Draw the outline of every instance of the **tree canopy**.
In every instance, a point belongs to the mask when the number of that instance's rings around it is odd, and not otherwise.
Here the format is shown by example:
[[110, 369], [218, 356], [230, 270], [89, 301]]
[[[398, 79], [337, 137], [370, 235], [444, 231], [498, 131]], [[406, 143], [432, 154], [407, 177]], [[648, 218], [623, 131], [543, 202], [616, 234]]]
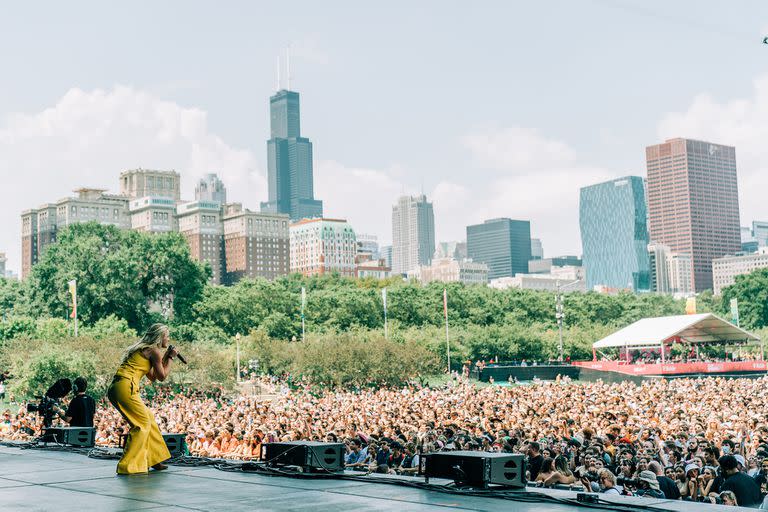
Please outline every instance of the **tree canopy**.
[[33, 267], [27, 286], [32, 303], [39, 308], [39, 312], [56, 318], [65, 318], [70, 310], [71, 300], [68, 293], [68, 281], [77, 279], [78, 317], [87, 325], [112, 314], [127, 321], [132, 328], [143, 328], [153, 321], [152, 307], [170, 300], [174, 315], [180, 322], [189, 317], [193, 305], [200, 297], [210, 274], [210, 269], [192, 260], [186, 240], [178, 233], [152, 234], [120, 229], [95, 223], [73, 224], [57, 233], [57, 242], [47, 247], [38, 264]]

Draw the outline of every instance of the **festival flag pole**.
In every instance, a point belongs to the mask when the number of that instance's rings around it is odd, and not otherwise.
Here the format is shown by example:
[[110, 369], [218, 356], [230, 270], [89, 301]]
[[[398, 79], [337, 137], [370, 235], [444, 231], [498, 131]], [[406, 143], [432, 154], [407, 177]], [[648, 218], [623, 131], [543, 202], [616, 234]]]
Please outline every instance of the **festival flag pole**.
[[70, 318], [74, 319], [74, 336], [77, 337], [78, 335], [78, 326], [77, 303], [77, 280], [73, 279], [68, 282], [69, 290], [72, 300], [72, 310]]
[[387, 313], [387, 290], [385, 286], [381, 291], [382, 295], [383, 308], [384, 318], [384, 333], [385, 339], [388, 339]]
[[302, 342], [306, 341], [305, 340], [305, 315], [306, 295], [306, 291], [305, 287], [302, 287], [301, 292], [301, 312], [302, 334]]
[[445, 330], [446, 336], [446, 345], [448, 374], [450, 377], [451, 369], [451, 362], [449, 338], [448, 313], [447, 290], [445, 287], [444, 289], [443, 299], [444, 305]]

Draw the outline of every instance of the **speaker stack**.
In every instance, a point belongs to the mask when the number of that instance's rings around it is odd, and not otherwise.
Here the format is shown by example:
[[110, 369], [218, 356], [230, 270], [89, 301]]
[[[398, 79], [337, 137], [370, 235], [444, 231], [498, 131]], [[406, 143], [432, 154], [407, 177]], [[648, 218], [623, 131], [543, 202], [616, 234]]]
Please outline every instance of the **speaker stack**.
[[173, 458], [181, 456], [185, 454], [185, 444], [186, 434], [181, 434], [163, 433], [162, 435], [166, 445]]
[[262, 448], [261, 460], [268, 466], [298, 466], [306, 472], [314, 472], [335, 473], [344, 471], [344, 445], [340, 443], [331, 443], [307, 441], [291, 441], [289, 442], [282, 442], [266, 443]]
[[491, 484], [508, 488], [525, 488], [526, 484], [524, 456], [520, 454], [468, 451], [455, 451], [453, 452], [440, 452], [425, 454], [424, 475], [428, 483], [430, 478], [439, 478], [450, 479], [460, 485], [487, 489]]
[[79, 427], [53, 427], [45, 429], [43, 437], [43, 442], [54, 442], [60, 444], [77, 447], [94, 447], [95, 443], [95, 428]]

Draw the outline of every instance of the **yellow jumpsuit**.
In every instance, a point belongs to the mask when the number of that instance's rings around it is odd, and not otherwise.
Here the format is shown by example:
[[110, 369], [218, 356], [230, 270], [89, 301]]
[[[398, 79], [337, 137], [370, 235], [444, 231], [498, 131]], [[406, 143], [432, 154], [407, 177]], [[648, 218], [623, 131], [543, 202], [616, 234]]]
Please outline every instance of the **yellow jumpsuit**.
[[132, 354], [118, 369], [107, 394], [110, 401], [118, 410], [131, 427], [125, 445], [123, 455], [117, 466], [117, 474], [127, 474], [146, 473], [150, 467], [166, 460], [171, 457], [154, 417], [152, 413], [141, 400], [139, 393], [139, 382], [149, 372], [151, 365], [149, 360], [138, 351]]

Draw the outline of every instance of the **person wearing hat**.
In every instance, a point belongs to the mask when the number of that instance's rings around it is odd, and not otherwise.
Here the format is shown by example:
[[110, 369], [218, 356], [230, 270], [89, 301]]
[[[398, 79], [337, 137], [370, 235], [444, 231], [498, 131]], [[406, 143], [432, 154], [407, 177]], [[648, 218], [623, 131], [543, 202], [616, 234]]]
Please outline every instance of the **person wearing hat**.
[[635, 492], [637, 496], [661, 499], [665, 499], [665, 495], [661, 490], [655, 473], [649, 470], [645, 470], [640, 472], [638, 480], [639, 489]]
[[687, 486], [684, 493], [680, 492], [683, 498], [693, 501], [698, 501], [699, 495], [698, 477], [700, 472], [700, 467], [694, 463], [689, 463], [685, 465], [685, 473]]

